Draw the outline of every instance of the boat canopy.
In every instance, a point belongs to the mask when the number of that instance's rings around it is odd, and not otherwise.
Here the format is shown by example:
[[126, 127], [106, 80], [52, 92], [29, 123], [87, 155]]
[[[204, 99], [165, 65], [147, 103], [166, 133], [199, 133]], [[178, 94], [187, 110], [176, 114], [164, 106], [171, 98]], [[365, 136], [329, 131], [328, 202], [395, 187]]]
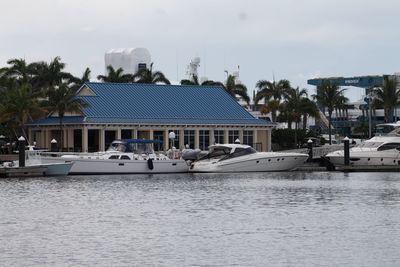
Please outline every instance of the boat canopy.
[[156, 143], [158, 144], [162, 144], [162, 140], [157, 140], [135, 139], [123, 139], [121, 140], [114, 140], [111, 144], [107, 151], [112, 152], [112, 151], [119, 152], [131, 152], [139, 154], [145, 153], [147, 154], [152, 153], [154, 152], [152, 146], [152, 145]]

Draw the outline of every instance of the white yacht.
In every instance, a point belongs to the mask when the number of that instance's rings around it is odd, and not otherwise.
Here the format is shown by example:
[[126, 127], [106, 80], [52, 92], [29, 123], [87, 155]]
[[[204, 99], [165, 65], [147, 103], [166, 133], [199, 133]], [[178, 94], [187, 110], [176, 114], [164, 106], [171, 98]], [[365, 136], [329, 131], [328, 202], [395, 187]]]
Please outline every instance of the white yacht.
[[[376, 166], [400, 166], [400, 123], [388, 123], [377, 125], [377, 133], [373, 138], [369, 139], [354, 147], [350, 148], [350, 166], [367, 166], [371, 167]], [[340, 166], [344, 165], [344, 150], [339, 150], [327, 154], [325, 157], [331, 163], [335, 166]], [[388, 129], [393, 130], [387, 134]]]
[[209, 153], [197, 161], [194, 161], [191, 165], [189, 171], [192, 172], [258, 172], [281, 171], [286, 171], [294, 169], [300, 166], [307, 160], [308, 156], [307, 154], [297, 153], [262, 152], [258, 152], [250, 146], [238, 144], [216, 144], [209, 147]]
[[68, 154], [64, 154], [59, 157], [52, 157], [58, 155], [53, 153], [46, 153], [48, 156], [42, 159], [48, 162], [70, 161], [74, 163], [69, 173], [72, 174], [123, 174], [146, 173], [178, 173], [187, 172], [189, 167], [185, 160], [181, 159], [178, 151], [171, 150], [168, 156], [164, 154], [154, 152], [152, 145], [161, 141], [153, 140], [130, 139], [126, 140], [116, 140], [112, 142], [108, 150], [104, 152]]

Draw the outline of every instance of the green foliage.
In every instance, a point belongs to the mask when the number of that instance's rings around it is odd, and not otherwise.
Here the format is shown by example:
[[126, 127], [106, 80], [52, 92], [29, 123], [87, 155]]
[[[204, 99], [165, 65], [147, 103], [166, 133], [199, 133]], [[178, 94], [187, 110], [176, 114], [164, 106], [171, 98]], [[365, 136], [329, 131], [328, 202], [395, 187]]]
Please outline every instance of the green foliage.
[[[296, 129], [273, 129], [271, 134], [272, 138], [272, 149], [275, 151], [279, 150], [294, 149], [300, 147], [304, 142], [306, 138], [311, 137], [316, 137], [316, 134], [312, 132], [307, 132], [306, 130], [300, 129], [294, 130]], [[297, 134], [297, 143], [295, 142], [296, 136]]]

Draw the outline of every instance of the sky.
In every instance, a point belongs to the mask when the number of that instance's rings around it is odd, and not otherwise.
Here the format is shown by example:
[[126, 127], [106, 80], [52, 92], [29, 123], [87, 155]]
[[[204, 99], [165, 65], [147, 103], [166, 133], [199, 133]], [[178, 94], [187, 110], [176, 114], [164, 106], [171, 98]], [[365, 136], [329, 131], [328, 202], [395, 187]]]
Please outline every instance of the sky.
[[[315, 88], [307, 83], [307, 78], [393, 74], [400, 71], [398, 56], [400, 45], [400, 22], [399, 18], [400, 1], [394, 0], [148, 0], [144, 1], [130, 0], [114, 0], [110, 1], [94, 0], [0, 0], [0, 67], [7, 67], [7, 60], [14, 58], [23, 58], [30, 62], [42, 60], [49, 61], [58, 56], [67, 64], [66, 70], [79, 77], [88, 66], [92, 71], [92, 80], [105, 71], [104, 53], [113, 48], [147, 48], [151, 55], [155, 70], [160, 70], [172, 81], [187, 79], [186, 68], [193, 57], [201, 57], [199, 75], [212, 80], [223, 81], [226, 77], [226, 72], [231, 73], [240, 69], [240, 80], [247, 86], [249, 95], [253, 94], [257, 80], [288, 79], [294, 87], [307, 88], [310, 94], [315, 94]], [[360, 99], [364, 90], [357, 88], [349, 88], [345, 95], [352, 100]]]

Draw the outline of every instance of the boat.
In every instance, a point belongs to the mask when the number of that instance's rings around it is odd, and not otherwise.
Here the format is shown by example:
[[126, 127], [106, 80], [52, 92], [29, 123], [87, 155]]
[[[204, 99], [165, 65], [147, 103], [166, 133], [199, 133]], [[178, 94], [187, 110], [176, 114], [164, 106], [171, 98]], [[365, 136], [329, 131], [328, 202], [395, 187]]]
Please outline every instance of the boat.
[[18, 160], [3, 163], [0, 167], [0, 172], [8, 175], [19, 176], [67, 176], [70, 170], [73, 165], [73, 162], [43, 162], [40, 155], [40, 151], [34, 150], [31, 146], [30, 149], [25, 152], [25, 166], [21, 167]]
[[61, 161], [74, 163], [69, 174], [124, 174], [147, 173], [182, 173], [188, 171], [189, 166], [185, 160], [180, 157], [180, 152], [174, 149], [169, 150], [167, 154], [154, 152], [153, 148], [153, 144], [163, 142], [158, 140], [130, 139], [114, 140], [105, 152], [66, 154], [50, 153], [46, 153], [45, 162], [59, 162]]
[[259, 172], [282, 171], [288, 171], [296, 168], [303, 164], [308, 158], [308, 154], [289, 152], [257, 152], [255, 149], [248, 145], [238, 144], [216, 144], [210, 146], [208, 154], [196, 161], [192, 162], [189, 171], [192, 172]]
[[[393, 124], [388, 123], [386, 124], [381, 124], [377, 127], [378, 131], [375, 136], [349, 149], [349, 156], [350, 166], [361, 167], [397, 166], [400, 166], [400, 123]], [[344, 150], [339, 150], [327, 154], [325, 157], [333, 166], [344, 166]], [[387, 133], [387, 129], [391, 129], [391, 132]]]

